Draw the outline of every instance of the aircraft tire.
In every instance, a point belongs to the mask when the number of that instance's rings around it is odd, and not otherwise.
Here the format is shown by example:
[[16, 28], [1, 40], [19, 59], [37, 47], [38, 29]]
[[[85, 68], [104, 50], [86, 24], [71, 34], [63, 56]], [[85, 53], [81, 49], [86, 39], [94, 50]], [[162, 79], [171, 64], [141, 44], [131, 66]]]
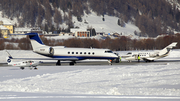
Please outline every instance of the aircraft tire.
[[70, 66], [74, 65], [74, 62], [70, 62], [69, 64]]
[[24, 67], [20, 67], [20, 69], [24, 70]]
[[60, 66], [61, 64], [60, 60], [58, 60], [56, 64], [56, 66]]

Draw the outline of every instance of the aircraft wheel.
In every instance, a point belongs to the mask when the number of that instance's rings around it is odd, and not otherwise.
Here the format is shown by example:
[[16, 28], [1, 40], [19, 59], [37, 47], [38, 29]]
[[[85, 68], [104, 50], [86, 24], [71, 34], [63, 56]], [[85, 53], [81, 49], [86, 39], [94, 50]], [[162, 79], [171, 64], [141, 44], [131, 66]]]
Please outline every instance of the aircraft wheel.
[[56, 64], [56, 66], [60, 66], [61, 64], [60, 60], [58, 60]]
[[74, 62], [70, 62], [69, 65], [74, 65]]
[[35, 70], [39, 69], [35, 67], [34, 70]]
[[20, 69], [24, 70], [24, 67], [20, 67]]

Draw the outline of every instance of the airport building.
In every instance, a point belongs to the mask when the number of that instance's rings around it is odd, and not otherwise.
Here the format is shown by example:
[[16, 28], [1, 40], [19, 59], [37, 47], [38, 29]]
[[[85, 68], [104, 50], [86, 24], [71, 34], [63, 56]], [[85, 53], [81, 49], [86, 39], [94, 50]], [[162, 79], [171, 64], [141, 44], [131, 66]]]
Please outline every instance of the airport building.
[[81, 29], [74, 28], [70, 29], [72, 33], [75, 33], [73, 34], [77, 37], [92, 37], [90, 35], [90, 31], [85, 30], [87, 29]]
[[9, 33], [9, 29], [1, 25], [0, 26], [0, 32], [4, 38], [7, 38]]
[[13, 24], [12, 24], [9, 22], [5, 20], [1, 21], [0, 22], [0, 27], [1, 25], [0, 29], [2, 34], [4, 38], [8, 38], [8, 34], [13, 34], [14, 28]]
[[38, 27], [29, 28], [25, 27], [16, 27], [14, 30], [14, 34], [24, 34], [33, 32], [36, 33], [42, 33], [42, 30]]

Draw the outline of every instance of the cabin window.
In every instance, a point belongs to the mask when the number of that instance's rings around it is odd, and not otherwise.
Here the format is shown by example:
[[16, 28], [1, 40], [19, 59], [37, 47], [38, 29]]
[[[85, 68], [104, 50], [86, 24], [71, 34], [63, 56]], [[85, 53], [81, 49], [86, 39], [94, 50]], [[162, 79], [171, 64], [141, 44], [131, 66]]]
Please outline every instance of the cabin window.
[[87, 53], [90, 55], [90, 52]]
[[70, 52], [67, 53], [70, 54]]
[[96, 53], [93, 52], [92, 54], [94, 55]]
[[75, 53], [78, 54], [78, 52]]
[[74, 52], [71, 53], [74, 54]]
[[110, 51], [105, 51], [105, 53], [113, 53], [113, 52], [109, 50]]
[[82, 52], [79, 53], [82, 54]]
[[86, 54], [86, 52], [83, 53]]

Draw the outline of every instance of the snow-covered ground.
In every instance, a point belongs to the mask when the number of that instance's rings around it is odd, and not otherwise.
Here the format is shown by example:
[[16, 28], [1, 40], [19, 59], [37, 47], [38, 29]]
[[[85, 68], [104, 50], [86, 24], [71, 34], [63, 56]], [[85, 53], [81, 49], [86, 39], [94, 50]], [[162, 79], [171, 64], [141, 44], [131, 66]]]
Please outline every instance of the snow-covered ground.
[[[27, 101], [31, 100], [35, 101], [43, 100], [47, 101], [52, 100], [60, 100], [71, 101], [69, 100], [82, 101], [87, 100], [89, 101], [93, 100], [100, 101], [110, 101], [114, 100], [121, 101], [170, 101], [180, 101], [180, 62], [166, 62], [153, 63], [139, 63], [131, 65], [89, 65], [83, 66], [79, 65], [71, 66], [59, 66], [61, 67], [53, 66], [38, 66], [38, 70], [29, 70], [27, 67], [25, 70], [21, 70], [17, 67], [3, 66], [0, 67], [0, 100]], [[28, 55], [32, 57], [39, 57], [33, 53], [29, 51], [17, 51], [11, 50], [10, 53], [14, 56], [28, 57]], [[170, 55], [165, 59], [170, 59], [174, 58], [176, 59], [180, 58], [180, 54], [179, 50], [173, 50]], [[5, 55], [5, 51], [0, 51], [1, 55], [1, 60]]]

